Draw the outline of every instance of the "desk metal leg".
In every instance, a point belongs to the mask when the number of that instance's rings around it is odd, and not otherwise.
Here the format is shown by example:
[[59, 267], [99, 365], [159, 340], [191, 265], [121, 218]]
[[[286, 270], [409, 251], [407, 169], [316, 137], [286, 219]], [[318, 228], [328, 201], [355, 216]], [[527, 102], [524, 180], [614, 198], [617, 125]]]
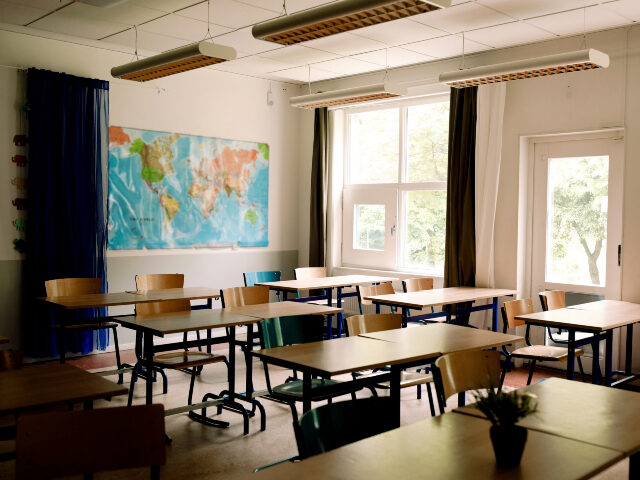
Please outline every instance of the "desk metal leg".
[[146, 367], [146, 404], [152, 404], [153, 374], [152, 376], [153, 368], [154, 347], [153, 344], [153, 335], [146, 333], [143, 336], [143, 340], [144, 346], [143, 350], [144, 360], [144, 364]]
[[625, 364], [625, 375], [632, 375], [632, 364], [633, 342], [633, 324], [629, 324], [626, 329], [626, 341]]
[[629, 480], [634, 480], [640, 478], [640, 453], [637, 453], [630, 456], [629, 461]]
[[311, 391], [312, 383], [311, 374], [306, 370], [303, 374], [303, 412], [308, 412], [311, 408]]
[[605, 386], [611, 386], [612, 380], [613, 341], [613, 330], [610, 329], [605, 332], [606, 343], [605, 350]]
[[[332, 315], [327, 315], [328, 333], [328, 339], [332, 339], [333, 335], [332, 336], [332, 331], [333, 315], [331, 314]], [[333, 292], [332, 288], [328, 288], [326, 296], [327, 296], [327, 304], [330, 308], [332, 304], [332, 296]]]
[[[336, 315], [338, 326], [337, 324], [338, 334], [338, 338], [341, 338], [342, 334], [343, 317], [343, 313], [339, 313]], [[342, 308], [342, 293], [343, 287], [337, 287], [337, 294], [336, 292], [337, 300], [337, 308]]]
[[498, 331], [498, 308], [499, 304], [498, 301], [498, 297], [493, 297], [492, 307], [492, 329], [495, 333], [496, 332]]
[[409, 308], [404, 306], [402, 306], [402, 328], [407, 327], [407, 320], [409, 316]]
[[592, 364], [592, 384], [598, 384], [599, 386], [601, 380], [600, 377], [599, 359], [600, 353], [600, 341], [595, 341], [597, 342], [592, 343], [592, 353], [593, 357]]
[[568, 333], [568, 343], [567, 374], [567, 379], [574, 380], [575, 376], [575, 330], [569, 328]]
[[392, 365], [391, 368], [390, 393], [390, 397], [392, 402], [392, 407], [394, 410], [395, 418], [397, 427], [400, 427], [401, 417], [401, 395], [400, 390], [401, 368], [396, 365]]
[[260, 411], [261, 419], [261, 429], [263, 432], [266, 428], [266, 413], [262, 404], [257, 400], [253, 398], [253, 393], [254, 391], [252, 377], [252, 371], [253, 365], [251, 351], [253, 348], [253, 324], [249, 324], [247, 327], [247, 354], [245, 355], [246, 375], [245, 398], [240, 398], [249, 402]]

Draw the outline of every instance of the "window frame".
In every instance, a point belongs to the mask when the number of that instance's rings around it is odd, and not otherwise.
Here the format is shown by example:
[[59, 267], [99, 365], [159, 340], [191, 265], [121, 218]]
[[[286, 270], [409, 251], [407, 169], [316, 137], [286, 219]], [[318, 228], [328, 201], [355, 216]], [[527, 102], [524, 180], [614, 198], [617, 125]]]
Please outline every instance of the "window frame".
[[[408, 107], [449, 102], [450, 94], [446, 92], [417, 98], [392, 101], [344, 109], [343, 155], [342, 216], [343, 220], [341, 258], [343, 267], [392, 270], [402, 272], [411, 272], [439, 277], [443, 276], [443, 270], [425, 267], [407, 266], [403, 264], [407, 231], [405, 220], [407, 209], [407, 192], [415, 191], [447, 191], [447, 181], [429, 182], [407, 182], [408, 162]], [[396, 183], [351, 184], [350, 160], [351, 115], [387, 109], [398, 109], [399, 142], [398, 147], [398, 177]], [[353, 220], [353, 209], [355, 204], [350, 197], [362, 198], [364, 190], [375, 198], [376, 192], [381, 194], [391, 189], [396, 191], [396, 210], [384, 212], [394, 217], [395, 234], [393, 236], [394, 240], [389, 247], [392, 251], [386, 251], [384, 256], [366, 251], [353, 249], [353, 225], [348, 222]], [[385, 224], [389, 223], [387, 217]], [[389, 234], [387, 230], [385, 239]], [[382, 256], [385, 260], [381, 261]]]

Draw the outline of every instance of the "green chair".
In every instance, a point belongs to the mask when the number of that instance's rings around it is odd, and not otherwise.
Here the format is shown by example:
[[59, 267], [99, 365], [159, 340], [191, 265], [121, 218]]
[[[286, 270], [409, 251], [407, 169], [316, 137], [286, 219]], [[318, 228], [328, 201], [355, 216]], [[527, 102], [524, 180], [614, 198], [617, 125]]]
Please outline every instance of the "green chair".
[[[319, 315], [301, 315], [299, 316], [278, 317], [266, 319], [259, 323], [259, 330], [261, 342], [261, 348], [274, 348], [289, 345], [306, 343], [323, 340], [324, 317]], [[268, 394], [264, 397], [290, 406], [295, 423], [298, 419], [295, 403], [302, 400], [302, 380], [292, 379], [281, 385], [272, 386], [269, 374], [268, 363], [263, 361]], [[354, 389], [353, 385], [345, 385], [345, 390], [327, 394], [312, 395], [312, 401], [330, 400], [334, 397], [350, 393], [355, 400], [355, 391], [362, 388]], [[329, 379], [316, 378], [312, 380], [312, 389], [321, 386], [335, 385], [342, 382]]]
[[[255, 286], [256, 283], [269, 282], [275, 282], [281, 280], [281, 271], [257, 271], [255, 272], [244, 272], [243, 277], [245, 286]], [[279, 302], [281, 299], [279, 290], [276, 294]]]
[[321, 406], [305, 413], [298, 422], [294, 422], [294, 428], [300, 458], [302, 459], [329, 451], [340, 447], [396, 428], [391, 399], [387, 397], [373, 397], [369, 398], [346, 401]]

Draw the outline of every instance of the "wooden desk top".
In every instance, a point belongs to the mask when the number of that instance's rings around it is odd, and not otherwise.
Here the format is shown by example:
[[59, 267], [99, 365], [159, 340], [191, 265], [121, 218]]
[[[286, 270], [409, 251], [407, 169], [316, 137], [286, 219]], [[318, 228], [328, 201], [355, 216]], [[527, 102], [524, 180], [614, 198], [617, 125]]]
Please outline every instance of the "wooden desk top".
[[322, 305], [300, 302], [285, 301], [283, 302], [274, 302], [236, 307], [228, 307], [223, 310], [249, 316], [257, 317], [261, 319], [285, 316], [302, 315], [318, 315], [335, 314], [343, 312], [343, 308], [330, 307], [326, 305]]
[[0, 337], [0, 344], [10, 343], [9, 342], [9, 338], [1, 336]]
[[398, 343], [404, 346], [422, 346], [427, 349], [440, 352], [443, 354], [462, 351], [477, 350], [516, 343], [523, 340], [523, 337], [519, 336], [447, 324], [430, 324], [430, 325], [411, 327], [372, 333], [361, 334], [361, 336], [385, 341]]
[[[536, 413], [521, 420], [518, 424], [527, 428], [623, 452], [626, 456], [640, 451], [640, 393], [556, 378], [550, 378], [525, 388], [537, 396], [538, 409]], [[456, 409], [457, 412], [475, 416], [484, 416], [471, 405]]]
[[27, 366], [20, 369], [0, 372], [0, 414], [9, 414], [42, 408], [81, 402], [120, 395], [124, 395], [128, 392], [127, 388], [68, 364], [48, 363], [43, 365]]
[[68, 309], [77, 309], [128, 305], [160, 301], [186, 299], [191, 300], [215, 298], [219, 298], [219, 291], [211, 288], [203, 287], [189, 287], [187, 288], [178, 288], [148, 291], [144, 292], [118, 292], [99, 294], [91, 294], [57, 297], [41, 297], [37, 299]]
[[602, 300], [598, 301], [569, 306], [568, 308], [572, 309], [596, 311], [605, 311], [611, 313], [628, 314], [640, 316], [640, 304], [630, 302], [611, 300]]
[[251, 324], [258, 322], [262, 319], [256, 317], [228, 311], [228, 309], [203, 309], [180, 312], [176, 312], [148, 315], [134, 315], [110, 317], [114, 321], [120, 323], [123, 327], [150, 333], [156, 336], [162, 336], [170, 334]]
[[546, 326], [570, 328], [575, 328], [579, 330], [599, 332], [620, 327], [640, 321], [640, 315], [624, 313], [613, 312], [602, 310], [584, 310], [573, 308], [564, 308], [554, 310], [523, 315], [517, 315], [516, 318], [532, 324]]
[[409, 348], [397, 343], [382, 341], [364, 337], [344, 337], [338, 339], [259, 350], [251, 353], [257, 356], [266, 359], [271, 363], [294, 369], [308, 370], [312, 373], [326, 377], [367, 369], [422, 360], [427, 360], [440, 356], [440, 352], [421, 345], [413, 345]]
[[353, 286], [362, 284], [366, 284], [388, 282], [398, 280], [398, 278], [390, 277], [367, 275], [347, 275], [341, 276], [313, 278], [301, 280], [288, 280], [284, 281], [256, 283], [256, 285], [268, 286], [271, 290], [283, 290], [292, 291], [307, 290]]
[[492, 298], [516, 294], [516, 290], [478, 287], [451, 287], [449, 288], [436, 289], [405, 293], [399, 293], [383, 295], [365, 297], [365, 299], [370, 300], [377, 304], [394, 305], [418, 309], [430, 306], [437, 306]]
[[319, 480], [392, 478], [473, 479], [563, 480], [588, 478], [622, 459], [620, 452], [530, 430], [520, 466], [514, 469], [497, 469], [489, 433], [489, 422], [468, 416], [449, 413], [443, 415], [398, 428], [296, 463], [287, 462], [246, 477], [260, 480], [292, 478], [304, 478], [310, 480]]

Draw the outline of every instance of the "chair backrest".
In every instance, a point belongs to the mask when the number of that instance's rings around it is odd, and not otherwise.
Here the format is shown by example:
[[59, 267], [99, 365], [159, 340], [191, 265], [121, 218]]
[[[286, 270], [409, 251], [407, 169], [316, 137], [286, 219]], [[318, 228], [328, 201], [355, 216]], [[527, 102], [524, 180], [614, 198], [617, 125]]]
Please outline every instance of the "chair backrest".
[[253, 286], [257, 283], [281, 281], [281, 271], [259, 271], [257, 272], [244, 272], [243, 274], [244, 282], [245, 286]]
[[0, 371], [12, 370], [21, 368], [23, 364], [23, 360], [24, 356], [23, 351], [19, 350], [13, 350], [9, 349], [7, 350], [0, 350]]
[[234, 287], [220, 290], [222, 305], [224, 307], [231, 307], [269, 303], [269, 287], [265, 286], [246, 286], [244, 287]]
[[355, 336], [364, 333], [369, 333], [388, 330], [397, 329], [402, 327], [402, 315], [393, 313], [385, 313], [381, 314], [372, 314], [356, 315], [346, 318], [347, 331], [349, 336]]
[[561, 290], [553, 290], [551, 291], [544, 291], [539, 293], [540, 300], [543, 311], [552, 310], [566, 307], [565, 291]]
[[102, 293], [102, 278], [62, 278], [45, 281], [45, 285], [46, 295], [49, 297]]
[[17, 479], [35, 479], [65, 476], [111, 470], [152, 466], [157, 474], [158, 467], [166, 462], [164, 407], [158, 404], [140, 406], [107, 408], [75, 411], [57, 411], [45, 413], [21, 415], [17, 420], [16, 463]]
[[404, 292], [415, 292], [425, 290], [430, 290], [434, 288], [434, 279], [430, 277], [420, 277], [416, 278], [406, 279], [402, 281], [403, 289]]
[[513, 328], [525, 324], [525, 320], [520, 320], [515, 318], [517, 315], [521, 315], [533, 313], [533, 303], [531, 298], [509, 301], [504, 303], [502, 310], [503, 320], [508, 327], [509, 328]]
[[439, 401], [442, 411], [447, 398], [457, 393], [465, 392], [469, 390], [482, 389], [499, 386], [501, 370], [500, 365], [500, 352], [496, 350], [489, 350], [485, 351], [473, 351], [457, 352], [444, 355], [435, 361], [437, 369], [434, 369], [434, 378]]
[[357, 286], [358, 298], [360, 305], [371, 305], [374, 303], [370, 300], [364, 300], [364, 297], [378, 295], [391, 294], [395, 293], [394, 289], [391, 282], [387, 282], [376, 285], [366, 286]]
[[305, 458], [332, 450], [350, 443], [382, 433], [397, 427], [390, 397], [372, 397], [368, 398], [339, 402], [318, 407], [305, 413], [298, 422], [294, 423], [294, 427], [300, 457]]
[[313, 342], [322, 340], [324, 331], [324, 317], [320, 315], [297, 315], [299, 316], [276, 317], [263, 320], [259, 324], [261, 343], [261, 348], [271, 348], [289, 345]]
[[325, 267], [303, 267], [299, 268], [294, 268], [294, 278], [298, 280], [314, 278], [322, 278], [327, 276]]
[[[136, 283], [136, 287], [138, 291], [147, 291], [174, 288], [183, 288], [184, 284], [184, 274], [147, 274], [145, 275], [136, 275], [135, 279]], [[170, 301], [155, 302], [136, 304], [136, 314], [143, 315], [149, 315], [182, 311], [187, 311], [191, 309], [191, 305], [189, 300], [168, 300]]]

